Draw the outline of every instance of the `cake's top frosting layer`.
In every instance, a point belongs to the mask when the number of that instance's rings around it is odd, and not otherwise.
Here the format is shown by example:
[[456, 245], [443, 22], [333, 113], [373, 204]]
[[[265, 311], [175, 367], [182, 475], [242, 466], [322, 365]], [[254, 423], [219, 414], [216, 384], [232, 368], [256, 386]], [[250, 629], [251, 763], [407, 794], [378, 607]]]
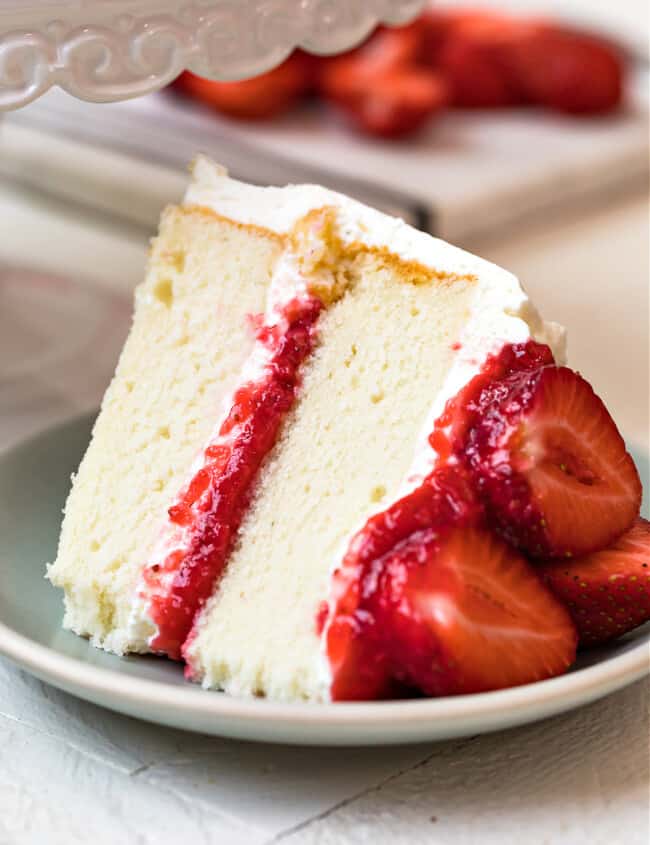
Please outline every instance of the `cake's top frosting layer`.
[[[337, 210], [338, 235], [345, 244], [360, 244], [370, 248], [387, 250], [405, 262], [415, 262], [441, 276], [474, 277], [479, 287], [473, 323], [473, 335], [479, 342], [490, 337], [512, 342], [522, 342], [531, 337], [550, 346], [558, 363], [564, 363], [566, 356], [565, 330], [560, 325], [542, 320], [514, 275], [496, 265], [408, 225], [402, 220], [382, 213], [346, 196], [316, 185], [293, 185], [285, 187], [262, 187], [240, 182], [229, 177], [227, 170], [203, 156], [198, 156], [193, 165], [192, 179], [185, 196], [184, 205], [208, 208], [225, 217], [242, 224], [259, 226], [282, 235], [289, 233], [298, 221], [314, 209], [333, 205]], [[483, 349], [483, 356], [490, 351]]]

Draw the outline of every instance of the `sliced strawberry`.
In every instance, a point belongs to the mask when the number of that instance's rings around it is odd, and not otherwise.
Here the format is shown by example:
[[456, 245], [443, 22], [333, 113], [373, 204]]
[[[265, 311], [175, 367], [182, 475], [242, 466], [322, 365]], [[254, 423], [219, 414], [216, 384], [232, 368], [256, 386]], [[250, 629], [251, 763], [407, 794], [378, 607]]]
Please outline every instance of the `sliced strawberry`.
[[495, 522], [509, 541], [536, 557], [563, 557], [583, 554], [604, 548], [628, 529], [638, 514], [641, 500], [641, 486], [638, 473], [614, 422], [603, 403], [580, 375], [565, 367], [547, 366], [532, 372], [516, 374], [491, 382], [482, 392], [476, 403], [481, 410], [466, 436], [465, 455]]
[[542, 21], [508, 17], [502, 14], [483, 10], [458, 10], [429, 16], [429, 63], [440, 71], [448, 80], [454, 106], [466, 108], [491, 108], [511, 106], [525, 102], [522, 89], [507, 60], [510, 50], [523, 49], [533, 35], [547, 25]]
[[538, 571], [551, 590], [568, 608], [578, 629], [580, 645], [588, 646], [605, 642], [618, 637], [650, 620], [650, 522], [639, 517], [632, 527], [611, 546], [598, 552], [568, 561], [553, 561], [541, 564]]
[[341, 566], [334, 574], [332, 594], [326, 616], [320, 615], [332, 677], [331, 697], [335, 700], [362, 700], [415, 688], [431, 696], [476, 692], [531, 682], [564, 672], [574, 659], [577, 637], [569, 614], [540, 580], [532, 566], [518, 553], [484, 527], [484, 513], [461, 466], [451, 465], [436, 469], [419, 488], [369, 520], [352, 540]]
[[338, 615], [333, 619], [327, 633], [327, 656], [332, 679], [331, 692], [332, 699], [338, 701], [360, 701], [394, 697], [393, 689], [395, 684], [391, 674], [389, 662], [379, 635], [375, 619], [364, 610], [354, 614]]
[[313, 84], [314, 74], [313, 60], [304, 53], [295, 52], [279, 66], [268, 72], [253, 78], [239, 81], [214, 81], [202, 78], [188, 71], [183, 73], [173, 85], [176, 89], [216, 109], [222, 113], [239, 119], [268, 119], [287, 111], [304, 94], [309, 91]]
[[348, 92], [353, 82], [358, 82], [366, 89], [372, 80], [388, 72], [407, 68], [412, 69], [420, 64], [425, 48], [426, 28], [420, 18], [408, 26], [395, 28], [379, 26], [362, 45], [341, 55], [320, 59], [319, 64], [317, 85], [324, 95], [335, 99], [343, 92]]
[[462, 107], [497, 107], [520, 104], [536, 104], [560, 111], [578, 114], [603, 113], [619, 107], [622, 98], [625, 70], [620, 53], [612, 44], [591, 35], [558, 27], [543, 19], [514, 17], [482, 9], [430, 11], [423, 20], [427, 32], [423, 54], [430, 65], [440, 70], [448, 79], [455, 105]]
[[456, 13], [452, 9], [429, 8], [419, 18], [424, 31], [423, 46], [421, 55], [422, 61], [432, 67], [436, 67], [436, 58], [439, 51], [453, 32], [456, 20]]
[[436, 113], [442, 109], [447, 100], [447, 88], [441, 77], [432, 71], [413, 68], [398, 68], [370, 78], [341, 75], [328, 96], [329, 101], [339, 108], [353, 125], [364, 133], [385, 138], [399, 138], [412, 133], [420, 128]]
[[461, 38], [451, 38], [440, 51], [437, 63], [440, 71], [450, 86], [452, 105], [461, 108], [499, 108], [515, 105], [518, 101], [516, 90], [510, 83], [508, 76], [501, 68], [488, 47], [473, 40]]
[[427, 34], [426, 23], [420, 17], [408, 25], [399, 27], [379, 26], [371, 36], [355, 53], [366, 71], [372, 73], [381, 72], [398, 67], [413, 66], [419, 64], [422, 58]]
[[385, 636], [391, 637], [390, 627], [377, 624], [374, 608], [369, 607], [378, 588], [385, 561], [390, 558], [395, 549], [411, 544], [421, 546], [421, 539], [425, 534], [430, 538], [451, 527], [475, 525], [483, 519], [483, 510], [474, 493], [462, 467], [449, 466], [437, 469], [416, 489], [384, 510], [372, 516], [352, 539], [340, 567], [335, 571], [332, 582], [332, 596], [325, 613], [318, 614], [318, 633], [325, 631], [325, 644], [332, 676], [331, 694], [334, 700], [364, 700], [391, 695], [395, 681], [392, 676], [385, 646]]
[[484, 529], [476, 527], [454, 527], [440, 537], [414, 539], [384, 559], [377, 589], [367, 606], [384, 638], [384, 645], [393, 677], [433, 696], [474, 693], [519, 685], [552, 677], [566, 671], [575, 659], [577, 636], [570, 615], [543, 584], [527, 561], [504, 542]]
[[389, 138], [401, 137], [416, 131], [447, 103], [447, 86], [439, 75], [421, 63], [425, 32], [422, 21], [418, 20], [409, 26], [395, 29], [381, 27], [360, 47], [344, 55], [323, 61], [320, 68], [319, 89], [327, 101], [343, 112], [354, 126], [367, 134]]
[[576, 114], [593, 114], [609, 112], [621, 104], [624, 85], [625, 68], [620, 53], [611, 44], [595, 37], [554, 27], [547, 27], [536, 32], [524, 43], [510, 45], [507, 57], [508, 67], [517, 80], [528, 101], [559, 111]]

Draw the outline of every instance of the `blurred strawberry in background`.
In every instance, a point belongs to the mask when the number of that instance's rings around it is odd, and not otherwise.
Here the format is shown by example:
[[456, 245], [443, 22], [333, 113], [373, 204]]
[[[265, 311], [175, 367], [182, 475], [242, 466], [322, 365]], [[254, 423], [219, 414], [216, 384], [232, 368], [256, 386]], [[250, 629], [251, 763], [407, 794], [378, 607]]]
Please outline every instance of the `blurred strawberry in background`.
[[545, 19], [516, 17], [493, 11], [467, 9], [429, 10], [410, 25], [399, 28], [379, 27], [361, 46], [334, 58], [319, 58], [296, 51], [276, 69], [252, 79], [234, 82], [210, 82], [186, 71], [174, 84], [175, 88], [229, 116], [244, 119], [269, 119], [286, 112], [308, 96], [318, 97], [360, 132], [386, 139], [410, 136], [447, 107], [477, 109], [540, 107], [574, 115], [604, 114], [619, 108], [623, 97], [625, 69], [622, 57], [616, 46], [595, 36], [572, 30]]
[[540, 29], [529, 41], [514, 45], [507, 56], [512, 77], [518, 80], [526, 102], [559, 111], [579, 115], [603, 114], [615, 110], [622, 102], [624, 83], [624, 65], [621, 56], [614, 46], [602, 40], [589, 35], [549, 26]]
[[445, 79], [425, 62], [426, 28], [425, 22], [422, 18], [408, 26], [396, 30], [380, 26], [361, 47], [340, 56], [322, 60], [316, 88], [328, 103], [342, 112], [354, 126], [364, 132], [381, 137], [395, 138], [410, 134], [418, 129], [448, 103], [448, 87]]
[[312, 89], [316, 62], [316, 58], [296, 50], [290, 57], [277, 67], [268, 72], [246, 80], [225, 82], [207, 80], [188, 71], [181, 74], [173, 84], [176, 89], [214, 108], [224, 114], [241, 119], [270, 119], [287, 111]]
[[509, 17], [495, 12], [461, 10], [445, 13], [431, 11], [426, 18], [431, 34], [427, 60], [443, 74], [449, 83], [453, 106], [460, 108], [501, 108], [527, 104], [519, 78], [510, 61], [510, 54], [533, 42], [545, 25], [541, 22]]
[[386, 138], [399, 138], [416, 131], [447, 103], [448, 89], [445, 80], [438, 75], [415, 67], [406, 66], [387, 71], [373, 78], [362, 81], [362, 76], [345, 78], [331, 89], [324, 92], [326, 99], [333, 105], [339, 108], [353, 126], [365, 133]]

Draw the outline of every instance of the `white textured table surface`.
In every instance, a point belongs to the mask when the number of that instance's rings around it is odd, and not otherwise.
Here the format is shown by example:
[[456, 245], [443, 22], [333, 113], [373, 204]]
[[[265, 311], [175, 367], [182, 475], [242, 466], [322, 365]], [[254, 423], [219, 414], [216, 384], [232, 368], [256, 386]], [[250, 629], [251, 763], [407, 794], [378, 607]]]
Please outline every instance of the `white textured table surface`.
[[[650, 836], [649, 747], [650, 681], [643, 681], [587, 708], [535, 725], [489, 736], [409, 748], [351, 750], [295, 749], [218, 740], [147, 725], [86, 704], [44, 685], [0, 659], [0, 845], [76, 845], [80, 843], [156, 843], [293, 843], [399, 845], [435, 844], [524, 845], [647, 845]], [[571, 361], [598, 385], [627, 435], [641, 444], [648, 444], [648, 219], [645, 196], [612, 202], [607, 210], [585, 212], [580, 219], [548, 221], [550, 226], [516, 236], [518, 241], [469, 245], [518, 273], [545, 314], [566, 323], [571, 329]], [[103, 286], [129, 290], [141, 277], [147, 233], [131, 231], [0, 184], [0, 262], [20, 263], [88, 278]], [[95, 402], [101, 384], [56, 386], [56, 401], [21, 409], [20, 419], [13, 419], [10, 406], [0, 409], [0, 440], [4, 442]]]

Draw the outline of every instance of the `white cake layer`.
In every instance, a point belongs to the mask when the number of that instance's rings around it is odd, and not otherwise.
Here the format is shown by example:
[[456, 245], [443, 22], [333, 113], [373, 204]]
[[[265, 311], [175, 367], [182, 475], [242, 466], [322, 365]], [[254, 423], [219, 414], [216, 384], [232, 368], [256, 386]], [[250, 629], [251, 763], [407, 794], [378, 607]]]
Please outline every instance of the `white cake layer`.
[[92, 639], [94, 644], [116, 652], [147, 651], [147, 640], [129, 626], [139, 572], [146, 562], [170, 503], [186, 479], [189, 466], [207, 439], [221, 413], [224, 398], [233, 390], [254, 340], [246, 317], [264, 310], [269, 279], [281, 252], [281, 242], [260, 232], [217, 221], [213, 214], [172, 209], [164, 214], [159, 237], [154, 242], [146, 281], [137, 290], [133, 326], [95, 426], [91, 443], [79, 469], [66, 507], [57, 560], [48, 570], [52, 583], [65, 589], [65, 626]]

